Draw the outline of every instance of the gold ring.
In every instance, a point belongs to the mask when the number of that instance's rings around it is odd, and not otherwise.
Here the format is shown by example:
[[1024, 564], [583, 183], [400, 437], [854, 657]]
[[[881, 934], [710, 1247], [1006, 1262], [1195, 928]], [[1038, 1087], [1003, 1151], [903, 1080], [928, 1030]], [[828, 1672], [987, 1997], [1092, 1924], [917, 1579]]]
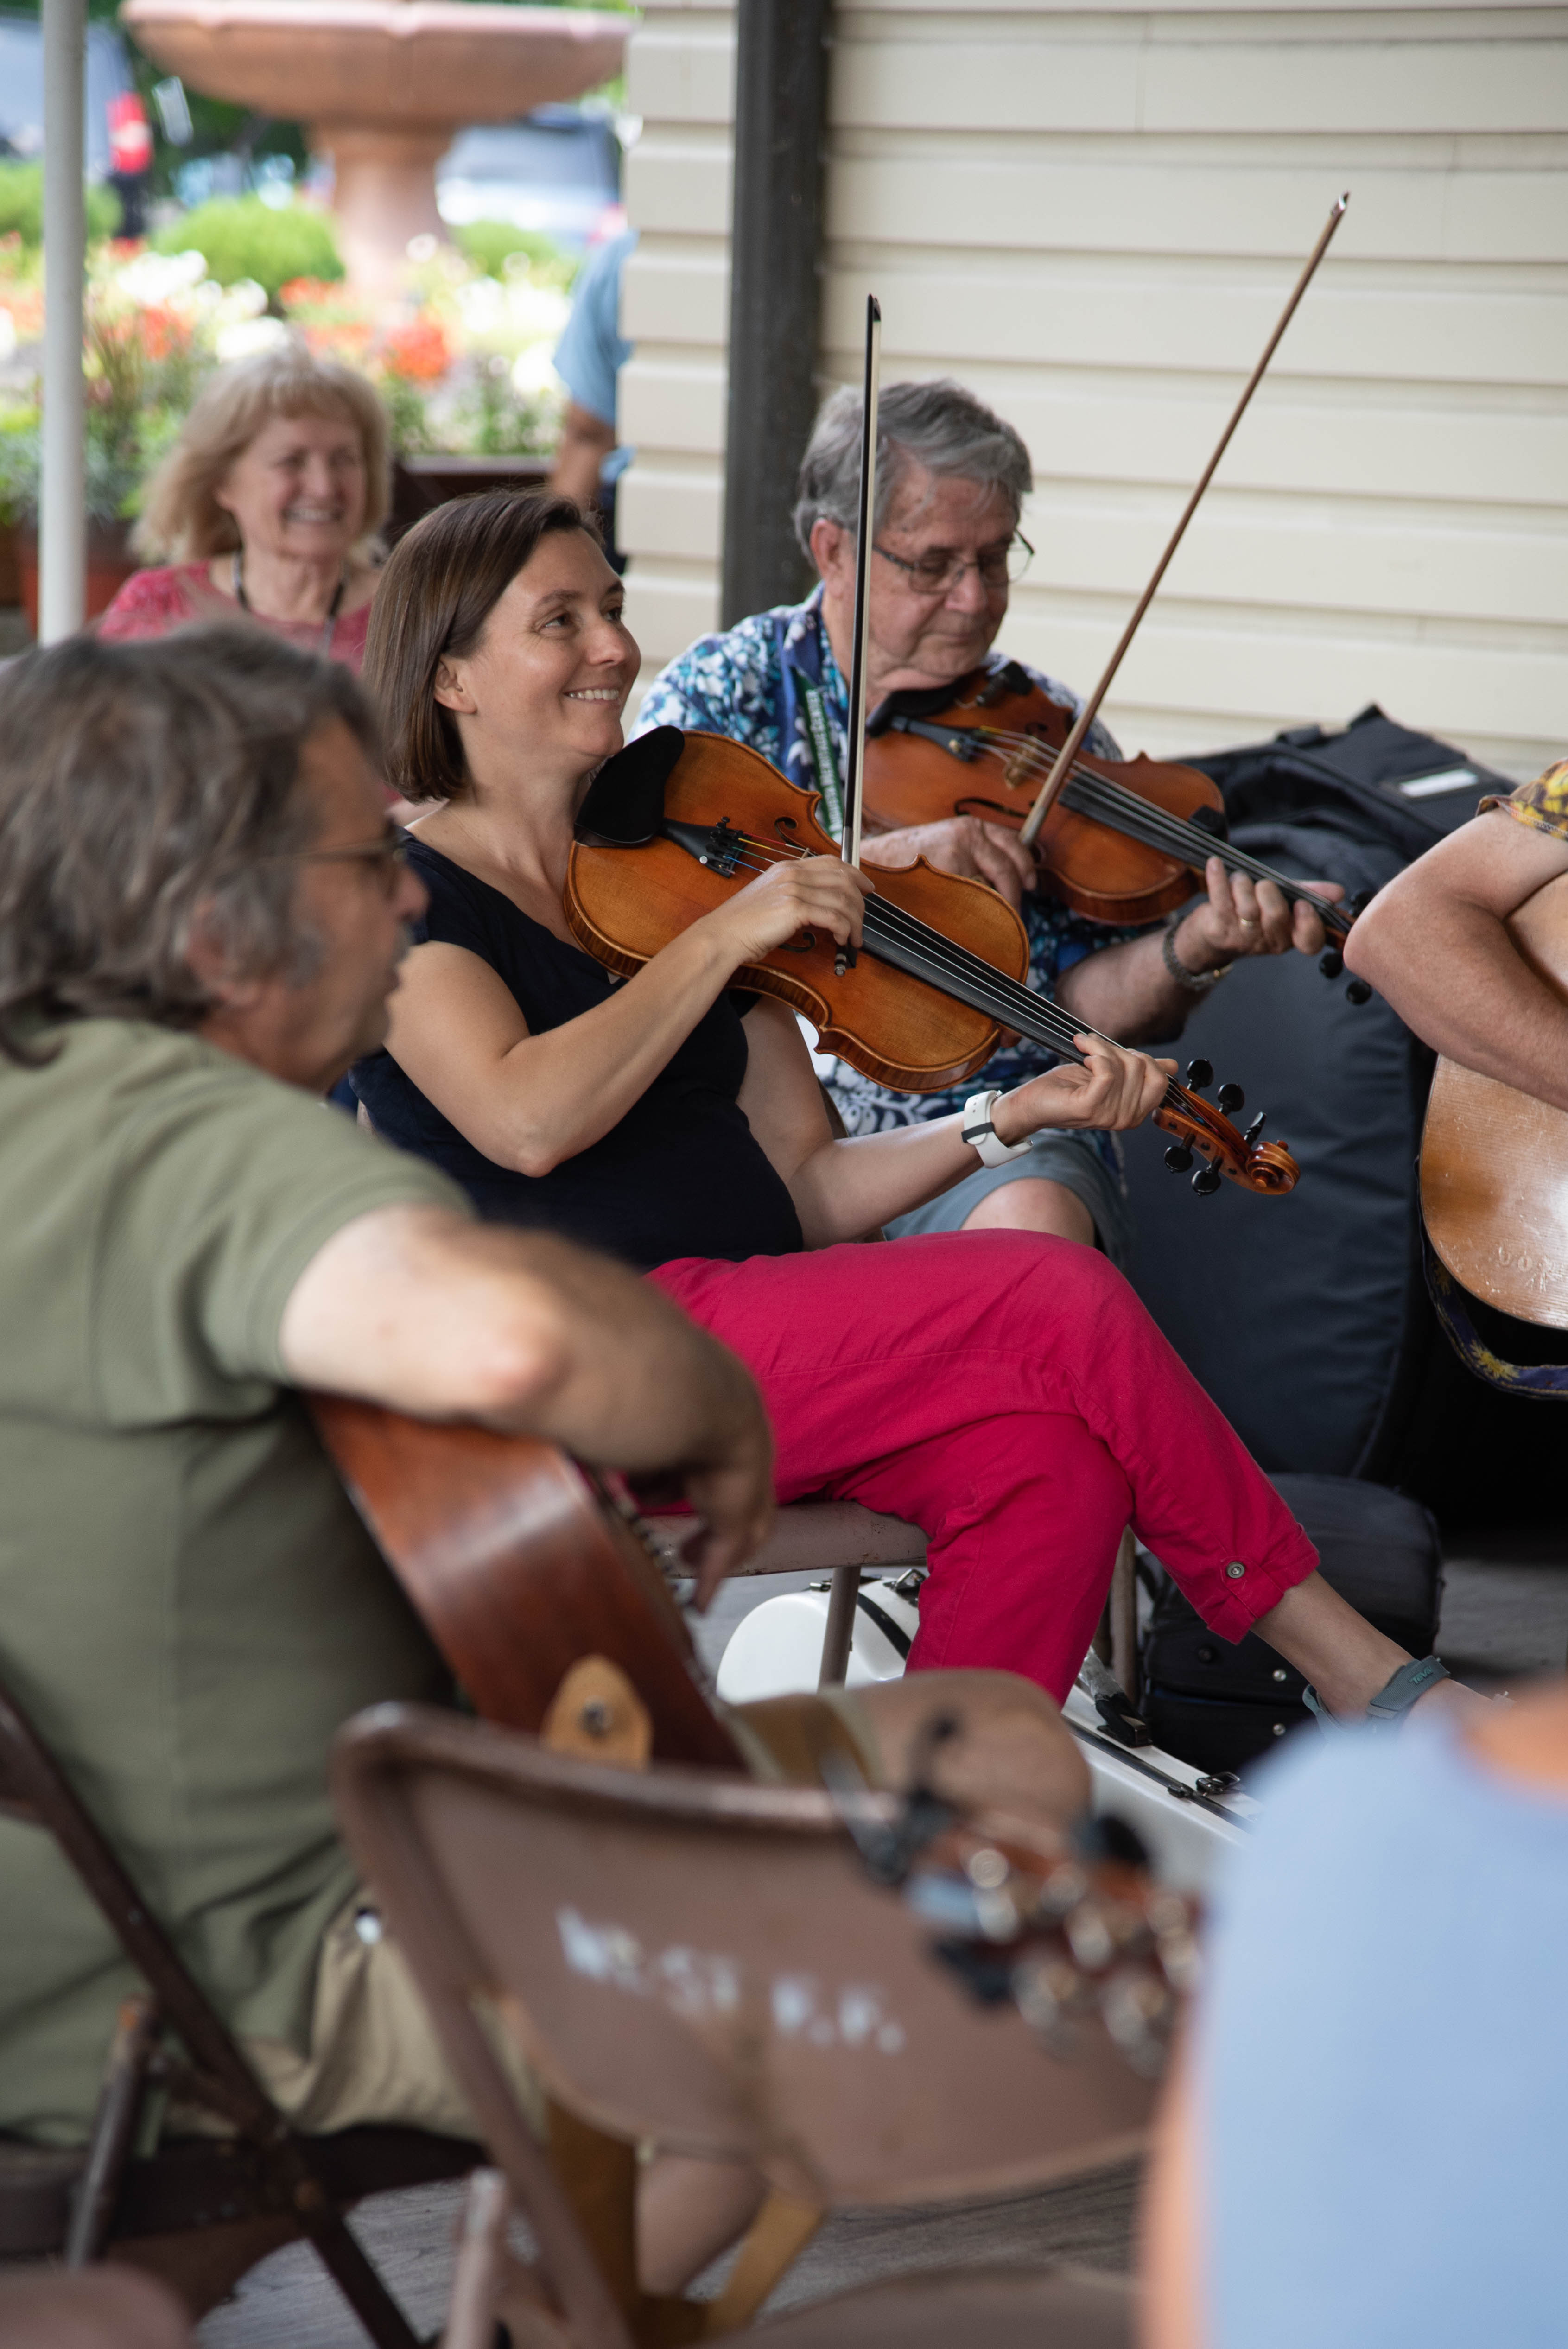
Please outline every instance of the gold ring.
[[1246, 917], [1238, 917], [1241, 926], [1244, 929], [1256, 929], [1259, 926], [1258, 919]]

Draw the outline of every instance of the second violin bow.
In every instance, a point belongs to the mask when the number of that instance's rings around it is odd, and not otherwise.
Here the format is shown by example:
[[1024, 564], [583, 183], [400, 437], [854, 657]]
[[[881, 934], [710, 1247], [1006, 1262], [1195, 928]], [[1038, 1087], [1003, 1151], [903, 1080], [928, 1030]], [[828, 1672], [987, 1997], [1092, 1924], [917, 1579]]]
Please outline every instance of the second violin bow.
[[1084, 706], [1052, 765], [1019, 835], [1026, 845], [1032, 845], [1074, 762], [1124, 657], [1229, 444], [1348, 206], [1348, 191], [1334, 204], [1326, 225], [1268, 341], [1095, 689]]

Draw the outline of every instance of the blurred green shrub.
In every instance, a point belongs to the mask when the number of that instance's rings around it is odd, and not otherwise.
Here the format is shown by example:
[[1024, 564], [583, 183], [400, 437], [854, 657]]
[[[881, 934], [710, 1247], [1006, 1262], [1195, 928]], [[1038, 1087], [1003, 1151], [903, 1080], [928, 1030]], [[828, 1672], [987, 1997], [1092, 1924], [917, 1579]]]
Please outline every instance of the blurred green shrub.
[[225, 286], [247, 278], [260, 285], [274, 305], [281, 287], [292, 280], [337, 281], [346, 274], [330, 222], [325, 215], [298, 203], [273, 209], [255, 195], [212, 199], [180, 217], [151, 240], [154, 249], [166, 254], [194, 250], [203, 254], [211, 277]]
[[521, 255], [534, 282], [567, 289], [576, 273], [579, 259], [545, 233], [524, 230], [504, 221], [480, 220], [449, 229], [453, 242], [479, 269], [499, 280], [507, 274], [506, 263], [514, 255]]
[[[41, 165], [0, 160], [0, 237], [17, 233], [25, 248], [37, 248], [42, 243], [43, 174]], [[122, 210], [116, 195], [108, 188], [89, 183], [85, 191], [88, 241], [97, 241], [118, 233]]]

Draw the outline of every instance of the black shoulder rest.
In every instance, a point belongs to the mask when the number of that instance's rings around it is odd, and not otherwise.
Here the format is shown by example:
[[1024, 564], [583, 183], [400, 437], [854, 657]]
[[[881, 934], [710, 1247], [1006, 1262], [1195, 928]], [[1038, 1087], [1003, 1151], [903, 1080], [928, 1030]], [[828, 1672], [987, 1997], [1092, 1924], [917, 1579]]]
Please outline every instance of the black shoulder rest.
[[664, 811], [665, 785], [684, 750], [686, 739], [682, 730], [664, 725], [632, 741], [605, 762], [593, 780], [577, 819], [575, 831], [578, 840], [623, 846], [645, 845], [656, 835]]

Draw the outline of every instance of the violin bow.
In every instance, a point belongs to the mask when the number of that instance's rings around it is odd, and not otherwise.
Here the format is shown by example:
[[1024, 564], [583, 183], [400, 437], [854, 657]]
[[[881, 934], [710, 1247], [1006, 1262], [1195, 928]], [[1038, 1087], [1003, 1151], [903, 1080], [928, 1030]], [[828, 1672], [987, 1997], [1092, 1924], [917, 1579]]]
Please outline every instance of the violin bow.
[[1021, 830], [1023, 844], [1032, 846], [1078, 753], [1119, 667], [1233, 437], [1335, 234], [1350, 201], [1347, 191], [1334, 204], [1326, 225], [1191, 497], [1091, 696], [1086, 702], [1055, 761]]
[[858, 866], [861, 862], [865, 742], [866, 737], [870, 566], [875, 514], [882, 313], [875, 295], [867, 296], [860, 483], [858, 508], [855, 592], [847, 759], [843, 792], [842, 854], [847, 863]]

